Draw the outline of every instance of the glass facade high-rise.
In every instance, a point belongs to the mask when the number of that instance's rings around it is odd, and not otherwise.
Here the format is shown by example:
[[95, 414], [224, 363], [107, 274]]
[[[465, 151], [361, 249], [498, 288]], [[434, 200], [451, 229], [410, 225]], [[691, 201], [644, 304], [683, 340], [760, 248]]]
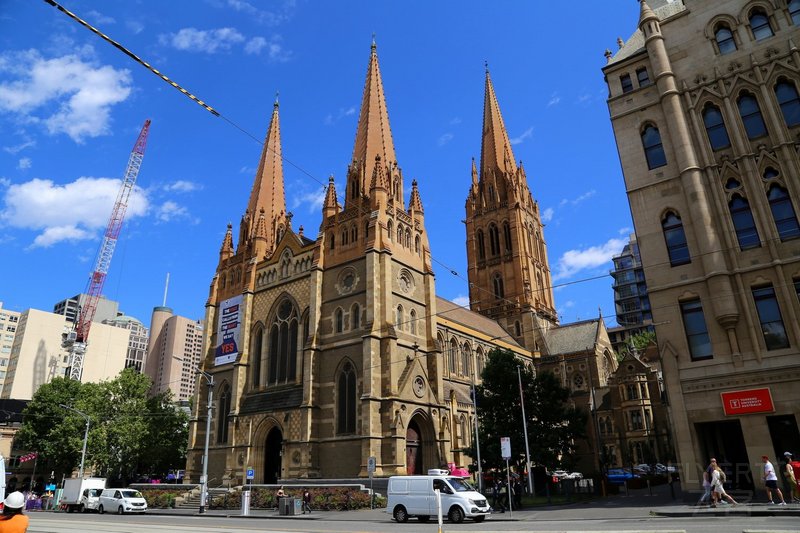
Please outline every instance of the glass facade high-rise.
[[613, 284], [616, 319], [618, 326], [608, 330], [614, 349], [618, 353], [624, 350], [631, 336], [638, 334], [644, 331], [653, 331], [651, 310], [638, 243], [635, 234], [631, 234], [628, 242], [620, 253], [613, 257], [614, 270], [610, 273], [614, 280]]

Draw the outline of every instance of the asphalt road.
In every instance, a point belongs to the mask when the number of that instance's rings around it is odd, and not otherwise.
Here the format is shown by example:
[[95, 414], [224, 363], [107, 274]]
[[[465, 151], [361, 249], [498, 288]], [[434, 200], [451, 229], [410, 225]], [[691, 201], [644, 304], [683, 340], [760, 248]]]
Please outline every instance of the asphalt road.
[[[393, 523], [386, 514], [353, 512], [349, 513], [322, 513], [309, 519], [292, 518], [288, 519], [232, 518], [190, 515], [174, 516], [152, 515], [125, 516], [109, 515], [87, 515], [56, 513], [35, 513], [30, 515], [29, 533], [79, 533], [94, 532], [117, 533], [174, 533], [181, 532], [204, 533], [300, 532], [393, 533], [437, 533], [439, 528], [436, 523], [423, 524], [413, 521], [403, 524]], [[529, 532], [605, 532], [714, 533], [760, 533], [765, 532], [800, 533], [800, 518], [793, 516], [762, 517], [714, 516], [671, 518], [642, 516], [626, 518], [592, 518], [584, 516], [573, 518], [510, 520], [488, 520], [481, 524], [470, 523], [454, 524], [444, 523], [442, 532], [481, 532], [504, 531]]]

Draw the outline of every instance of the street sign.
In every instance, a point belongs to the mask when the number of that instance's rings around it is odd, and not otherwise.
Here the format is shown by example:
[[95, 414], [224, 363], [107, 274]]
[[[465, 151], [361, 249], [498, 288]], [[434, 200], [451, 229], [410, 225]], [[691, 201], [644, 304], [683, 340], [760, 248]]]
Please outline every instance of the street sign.
[[376, 457], [372, 456], [368, 458], [367, 469], [369, 474], [371, 474], [375, 472], [376, 468]]
[[248, 467], [246, 473], [246, 479], [249, 480], [253, 480], [254, 478], [254, 468], [250, 467]]
[[511, 447], [510, 438], [506, 437], [501, 437], [501, 455], [504, 460], [509, 460], [511, 457]]

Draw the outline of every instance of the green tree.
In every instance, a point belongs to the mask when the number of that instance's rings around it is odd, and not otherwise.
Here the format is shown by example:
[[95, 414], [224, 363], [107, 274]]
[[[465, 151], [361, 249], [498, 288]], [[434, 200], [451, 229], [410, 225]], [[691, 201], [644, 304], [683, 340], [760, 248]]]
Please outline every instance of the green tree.
[[620, 349], [617, 359], [620, 360], [627, 354], [635, 350], [638, 354], [643, 354], [650, 345], [655, 345], [657, 341], [656, 335], [654, 331], [648, 331], [646, 330], [631, 336], [626, 344], [622, 347]]
[[[524, 437], [517, 368], [521, 374], [527, 424], [529, 446], [532, 463], [552, 468], [560, 464], [569, 465], [574, 452], [575, 440], [585, 438], [586, 414], [568, 404], [570, 392], [560, 384], [552, 374], [545, 372], [534, 375], [534, 371], [517, 358], [512, 351], [491, 350], [482, 374], [482, 384], [476, 387], [476, 392], [482, 460], [484, 468], [506, 466], [501, 457], [500, 437], [510, 437], [512, 447], [512, 462], [520, 466], [524, 465], [525, 459]], [[476, 456], [473, 448], [471, 455]]]
[[147, 400], [147, 406], [149, 429], [144, 452], [140, 460], [139, 474], [146, 474], [150, 477], [162, 477], [170, 470], [184, 469], [186, 462], [186, 452], [188, 444], [188, 425], [189, 417], [186, 411], [173, 404], [172, 392], [168, 390]]

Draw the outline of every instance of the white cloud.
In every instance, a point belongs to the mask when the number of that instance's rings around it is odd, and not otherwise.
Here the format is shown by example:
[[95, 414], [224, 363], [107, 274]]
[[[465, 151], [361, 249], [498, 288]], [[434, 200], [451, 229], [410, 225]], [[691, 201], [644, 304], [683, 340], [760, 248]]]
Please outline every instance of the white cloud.
[[168, 191], [185, 192], [190, 192], [202, 189], [202, 185], [186, 180], [178, 180], [164, 186], [164, 190]]
[[4, 151], [12, 155], [15, 155], [20, 152], [28, 148], [36, 146], [36, 141], [28, 140], [17, 145], [11, 146], [7, 146], [3, 147], [3, 151]]
[[128, 29], [135, 35], [141, 33], [145, 27], [143, 23], [139, 21], [135, 20], [126, 20], [125, 24]]
[[452, 299], [452, 302], [459, 306], [469, 309], [470, 304], [469, 297], [464, 295], [458, 295], [458, 296]]
[[531, 126], [520, 135], [514, 138], [510, 139], [510, 144], [514, 145], [522, 143], [526, 139], [532, 137], [533, 131], [533, 127]]
[[448, 143], [454, 138], [453, 134], [448, 132], [440, 136], [437, 142], [439, 146], [442, 146]]
[[6, 188], [4, 187], [9, 187], [11, 183], [11, 180], [7, 178], [3, 177], [0, 177], [0, 187]]
[[162, 43], [170, 44], [176, 49], [184, 51], [214, 53], [229, 50], [233, 44], [238, 44], [244, 41], [245, 37], [238, 31], [234, 28], [227, 27], [209, 30], [199, 30], [192, 27], [180, 29], [177, 33], [162, 35], [160, 39]]
[[554, 209], [552, 208], [546, 208], [541, 214], [541, 221], [544, 223], [550, 222], [553, 218], [554, 214]]
[[280, 10], [276, 11], [260, 10], [252, 4], [244, 0], [227, 0], [225, 5], [237, 11], [248, 14], [255, 22], [271, 26], [275, 26], [287, 21], [292, 16], [292, 12], [295, 5], [295, 0], [288, 0], [283, 3]]
[[268, 42], [264, 37], [257, 36], [248, 41], [245, 47], [245, 52], [248, 54], [260, 54], [263, 48], [267, 46]]
[[324, 124], [329, 126], [334, 124], [343, 118], [346, 117], [355, 115], [356, 111], [355, 105], [347, 108], [339, 108], [338, 112], [335, 115], [331, 113], [326, 116], [324, 120]]
[[457, 125], [461, 123], [462, 121], [463, 120], [459, 117], [454, 117], [454, 118], [450, 120], [449, 124], [452, 125]]
[[631, 228], [626, 226], [627, 227], [620, 228], [618, 232], [621, 235], [629, 235], [632, 231], [632, 229]]
[[308, 192], [298, 194], [291, 199], [292, 209], [296, 209], [297, 207], [305, 205], [310, 213], [321, 209], [326, 196], [325, 187]]
[[282, 37], [275, 35], [267, 44], [268, 57], [271, 62], [281, 63], [289, 61], [292, 56], [292, 52], [285, 49], [281, 43]]
[[86, 12], [86, 18], [91, 21], [97, 24], [112, 24], [117, 23], [115, 19], [109, 16], [107, 16], [95, 10]]
[[[6, 190], [4, 196], [4, 206], [0, 213], [0, 220], [10, 227], [40, 231], [32, 246], [50, 246], [60, 241], [86, 239], [99, 236], [98, 230], [106, 226], [121, 184], [120, 179], [87, 177], [81, 177], [73, 182], [61, 185], [45, 179], [34, 179], [24, 183], [11, 185]], [[146, 194], [138, 187], [134, 187], [129, 200], [126, 215], [127, 220], [144, 215], [148, 210], [149, 203]]]
[[587, 94], [580, 95], [577, 100], [578, 104], [583, 104], [589, 102], [592, 98], [591, 94], [585, 93]]
[[26, 158], [21, 158], [18, 163], [18, 167], [17, 168], [21, 170], [25, 170], [30, 168], [32, 164], [32, 160], [30, 158], [24, 157]]
[[189, 217], [189, 212], [187, 208], [178, 204], [173, 201], [169, 200], [158, 206], [155, 215], [156, 219], [162, 222], [169, 222], [176, 219]]
[[256, 168], [247, 166], [242, 166], [239, 171], [239, 173], [244, 174], [252, 174], [256, 172]]
[[576, 198], [571, 201], [572, 205], [576, 205], [592, 197], [596, 194], [596, 190], [590, 190]]
[[583, 270], [588, 269], [595, 268], [611, 261], [612, 256], [618, 254], [627, 242], [625, 239], [611, 238], [607, 242], [600, 245], [588, 247], [584, 249], [570, 250], [564, 253], [558, 261], [556, 273], [553, 277], [554, 280], [568, 278]]
[[125, 69], [117, 70], [110, 66], [100, 66], [84, 61], [77, 55], [68, 55], [46, 60], [36, 49], [23, 52], [7, 53], [0, 55], [0, 74], [11, 81], [0, 83], [0, 109], [18, 114], [27, 122], [44, 124], [50, 134], [65, 133], [79, 144], [86, 137], [96, 137], [109, 132], [111, 107], [127, 99], [131, 92], [131, 73]]
[[561, 98], [557, 93], [553, 93], [550, 99], [547, 104], [547, 107], [551, 107], [556, 105], [560, 103], [561, 99]]

